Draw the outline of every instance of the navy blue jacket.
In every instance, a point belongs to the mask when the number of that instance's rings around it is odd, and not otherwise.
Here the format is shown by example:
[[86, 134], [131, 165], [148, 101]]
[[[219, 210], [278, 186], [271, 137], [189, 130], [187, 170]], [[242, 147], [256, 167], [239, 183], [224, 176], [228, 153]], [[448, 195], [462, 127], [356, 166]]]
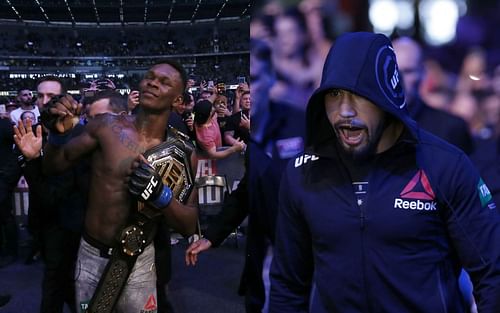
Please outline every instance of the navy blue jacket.
[[480, 173], [480, 174], [486, 183], [496, 203], [498, 204], [497, 209], [500, 213], [500, 138], [497, 137], [487, 138], [488, 139], [475, 138], [475, 148], [474, 152], [470, 157]]
[[[371, 312], [390, 313], [465, 312], [458, 288], [458, 277], [461, 266], [467, 270], [474, 284], [474, 295], [481, 313], [498, 312], [500, 304], [500, 219], [490, 193], [466, 155], [460, 150], [418, 127], [408, 114], [392, 47], [386, 36], [367, 33], [355, 33], [340, 37], [328, 55], [320, 87], [309, 100], [307, 112], [307, 148], [304, 154], [289, 164], [282, 180], [274, 255], [271, 271], [270, 313], [298, 312], [331, 313]], [[351, 179], [336, 149], [336, 138], [326, 116], [323, 101], [324, 92], [332, 88], [345, 89], [364, 97], [404, 123], [406, 129], [394, 146], [374, 157], [367, 180], [369, 184], [365, 205], [358, 206]]]

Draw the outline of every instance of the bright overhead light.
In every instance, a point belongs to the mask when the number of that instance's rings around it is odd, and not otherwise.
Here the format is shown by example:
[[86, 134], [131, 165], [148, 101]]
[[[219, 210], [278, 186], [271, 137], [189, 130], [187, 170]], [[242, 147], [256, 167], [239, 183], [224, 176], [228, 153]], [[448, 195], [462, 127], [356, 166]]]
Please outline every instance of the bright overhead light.
[[400, 29], [410, 29], [414, 24], [414, 17], [415, 11], [413, 5], [413, 3], [409, 1], [397, 1], [397, 6], [399, 14], [397, 23], [397, 27]]
[[444, 44], [454, 39], [456, 34], [456, 26], [459, 16], [459, 8], [456, 2], [452, 0], [423, 0], [420, 4], [420, 17], [424, 27], [424, 36], [427, 42], [434, 45]]
[[374, 0], [371, 4], [369, 10], [369, 18], [374, 27], [375, 32], [380, 32], [386, 34], [390, 34], [394, 29], [398, 21], [399, 17], [399, 13], [398, 8], [394, 0]]

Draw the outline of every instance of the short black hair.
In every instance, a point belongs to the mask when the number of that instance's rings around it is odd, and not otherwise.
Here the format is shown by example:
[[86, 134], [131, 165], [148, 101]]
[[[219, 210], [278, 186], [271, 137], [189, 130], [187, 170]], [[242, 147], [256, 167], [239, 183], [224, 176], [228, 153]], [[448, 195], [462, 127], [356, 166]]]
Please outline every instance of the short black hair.
[[184, 91], [183, 96], [183, 103], [187, 104], [189, 103], [191, 99], [189, 98], [193, 95], [190, 92], [186, 91]]
[[210, 101], [206, 100], [199, 100], [195, 105], [193, 109], [194, 114], [195, 112], [194, 123], [197, 125], [202, 125], [207, 122], [210, 117], [211, 112], [213, 104]]
[[17, 96], [24, 90], [32, 91], [31, 90], [31, 89], [24, 86], [20, 88], [17, 90]]
[[119, 93], [118, 91], [110, 89], [99, 91], [93, 96], [89, 100], [89, 105], [93, 104], [92, 103], [102, 99], [109, 99], [109, 106], [112, 112], [115, 113], [128, 112], [128, 107], [127, 102], [124, 96]]
[[182, 88], [183, 92], [186, 89], [188, 77], [186, 72], [183, 66], [178, 62], [174, 60], [170, 59], [164, 59], [159, 61], [154, 65], [167, 64], [173, 67], [180, 75], [182, 84]]
[[63, 82], [59, 77], [51, 75], [47, 75], [42, 77], [37, 80], [35, 86], [35, 90], [39, 90], [38, 89], [37, 87], [43, 82], [48, 81], [54, 81], [59, 83], [61, 87], [61, 94], [65, 94], [67, 90]]

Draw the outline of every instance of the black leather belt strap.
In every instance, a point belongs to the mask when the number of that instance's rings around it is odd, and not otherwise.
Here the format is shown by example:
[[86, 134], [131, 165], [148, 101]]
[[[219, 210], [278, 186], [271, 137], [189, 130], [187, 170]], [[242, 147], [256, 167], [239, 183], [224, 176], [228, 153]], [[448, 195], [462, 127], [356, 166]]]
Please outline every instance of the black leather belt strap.
[[112, 254], [113, 248], [104, 244], [90, 236], [86, 231], [83, 231], [82, 236], [84, 240], [94, 248], [99, 251], [99, 253], [100, 257], [107, 258], [107, 259], [111, 258]]
[[151, 219], [142, 214], [138, 213], [134, 215], [132, 223], [123, 230], [121, 235], [120, 242], [113, 248], [111, 257], [100, 279], [99, 283], [89, 304], [87, 311], [89, 313], [109, 313], [113, 312], [124, 287], [138, 257], [149, 244], [151, 244], [155, 234], [157, 225], [157, 219]]

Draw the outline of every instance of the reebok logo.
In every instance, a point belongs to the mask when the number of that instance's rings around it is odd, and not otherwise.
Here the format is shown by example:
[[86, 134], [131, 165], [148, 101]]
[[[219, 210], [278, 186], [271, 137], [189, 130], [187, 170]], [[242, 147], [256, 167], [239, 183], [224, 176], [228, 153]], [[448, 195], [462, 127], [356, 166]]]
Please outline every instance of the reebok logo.
[[150, 295], [143, 309], [139, 311], [141, 312], [139, 313], [156, 313], [157, 311], [157, 304], [154, 295]]
[[433, 202], [425, 202], [418, 200], [414, 201], [410, 201], [397, 198], [396, 197], [394, 204], [394, 208], [407, 209], [414, 210], [418, 210], [433, 211], [437, 210], [436, 206], [436, 202], [432, 201]]
[[[400, 195], [402, 197], [400, 198], [411, 199], [430, 200], [434, 200], [435, 195], [430, 185], [430, 183], [424, 171], [420, 169], [416, 174], [404, 188]], [[415, 186], [416, 188], [419, 182], [423, 188], [423, 191], [415, 191]]]
[[[432, 189], [429, 181], [424, 171], [423, 170], [419, 170], [406, 186], [403, 189], [400, 194], [400, 198], [395, 198], [394, 203], [394, 208], [416, 210], [434, 211], [437, 210], [435, 199], [435, 195]], [[402, 200], [404, 199], [412, 199], [410, 200]]]

